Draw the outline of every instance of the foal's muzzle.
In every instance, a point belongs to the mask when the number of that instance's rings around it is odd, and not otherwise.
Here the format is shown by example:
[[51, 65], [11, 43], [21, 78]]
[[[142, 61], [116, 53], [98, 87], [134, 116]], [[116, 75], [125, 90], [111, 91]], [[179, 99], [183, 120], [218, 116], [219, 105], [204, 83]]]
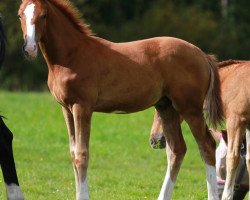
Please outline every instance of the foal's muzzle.
[[166, 140], [164, 136], [159, 136], [161, 137], [151, 137], [150, 140], [150, 144], [152, 148], [157, 149], [162, 149], [166, 147]]
[[38, 51], [36, 42], [28, 42], [27, 37], [25, 37], [24, 42], [22, 49], [24, 54], [27, 58], [32, 59], [36, 57], [37, 55], [37, 51]]

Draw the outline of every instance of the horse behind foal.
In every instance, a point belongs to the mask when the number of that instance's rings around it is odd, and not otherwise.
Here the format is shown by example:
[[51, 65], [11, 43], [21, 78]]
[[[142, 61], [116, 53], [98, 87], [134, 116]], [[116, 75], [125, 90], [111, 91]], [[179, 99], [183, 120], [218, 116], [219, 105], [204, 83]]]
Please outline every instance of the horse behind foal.
[[[227, 174], [225, 186], [224, 191], [222, 196], [222, 200], [227, 200], [233, 198], [233, 192], [236, 174], [236, 170], [239, 163], [241, 146], [244, 137], [246, 136], [247, 147], [246, 162], [249, 175], [250, 173], [250, 91], [249, 87], [250, 82], [249, 78], [250, 70], [250, 61], [240, 61], [230, 60], [219, 63], [219, 67], [220, 67], [219, 71], [221, 86], [223, 107], [223, 111], [226, 119], [226, 124], [228, 136], [228, 145], [226, 163], [227, 161]], [[249, 196], [250, 199], [250, 193]]]
[[[219, 75], [221, 86], [221, 94], [223, 109], [224, 116], [226, 120], [228, 146], [227, 149], [227, 157], [226, 161], [227, 165], [227, 174], [225, 186], [223, 195], [221, 200], [231, 200], [233, 197], [233, 192], [235, 183], [236, 171], [240, 158], [240, 151], [242, 142], [244, 137], [246, 136], [247, 148], [247, 152], [246, 159], [248, 172], [250, 175], [250, 91], [249, 86], [250, 82], [249, 78], [250, 70], [250, 62], [246, 61], [228, 60], [219, 63]], [[162, 129], [162, 124], [161, 120], [157, 117], [158, 113], [156, 111], [155, 115], [154, 120], [151, 131], [151, 145], [154, 147], [159, 147], [164, 148], [165, 142], [164, 144], [165, 139]]]
[[188, 123], [200, 148], [202, 157], [205, 162], [207, 176], [208, 196], [210, 200], [218, 200], [216, 187], [215, 164], [215, 142], [208, 132], [203, 116], [203, 103], [206, 97], [209, 105], [208, 109], [211, 119], [214, 124], [221, 120], [222, 114], [218, 83], [219, 83], [216, 65], [212, 57], [206, 55], [197, 47], [185, 41], [176, 38], [166, 37], [161, 37], [124, 43], [114, 43], [91, 35], [89, 28], [79, 17], [79, 11], [67, 0], [23, 0], [19, 10], [21, 25], [25, 42], [23, 48], [27, 57], [35, 58], [37, 51], [37, 41], [48, 66], [48, 85], [52, 94], [62, 107], [68, 130], [71, 156], [76, 179], [76, 196], [78, 200], [89, 199], [87, 172], [89, 153], [90, 123], [93, 112], [105, 112], [128, 113], [140, 111], [155, 106], [164, 125], [163, 129], [170, 149], [167, 173], [158, 200], [165, 200], [170, 199], [173, 188], [186, 148], [178, 120], [180, 113]]
[[[19, 184], [16, 171], [12, 147], [13, 134], [12, 133], [5, 124], [2, 118], [2, 116], [0, 116], [0, 163], [6, 187], [7, 197], [8, 200], [24, 200], [24, 198], [20, 190]], [[5, 53], [5, 36], [2, 23], [0, 17], [0, 67], [2, 64], [4, 59]]]

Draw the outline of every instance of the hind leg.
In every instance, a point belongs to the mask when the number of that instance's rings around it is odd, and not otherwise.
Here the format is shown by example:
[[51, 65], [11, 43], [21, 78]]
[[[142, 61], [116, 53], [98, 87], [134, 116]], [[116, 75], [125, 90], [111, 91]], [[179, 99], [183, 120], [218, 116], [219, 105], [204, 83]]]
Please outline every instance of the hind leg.
[[166, 149], [167, 153], [168, 165], [166, 175], [159, 195], [158, 200], [167, 200], [171, 199], [171, 196], [174, 185], [183, 159], [186, 152], [186, 145], [181, 132], [180, 121], [179, 115], [176, 110], [171, 105], [168, 106], [163, 108], [157, 108], [158, 113], [162, 123], [163, 133], [166, 139]]
[[244, 119], [243, 121], [240, 116], [236, 115], [233, 115], [227, 118], [228, 145], [227, 152], [227, 161], [226, 159], [227, 167], [227, 174], [226, 181], [222, 197], [222, 200], [229, 200], [233, 199], [233, 192], [235, 183], [236, 171], [237, 168], [239, 163], [241, 145], [243, 140], [243, 136], [245, 132], [246, 127], [246, 123]]
[[208, 199], [211, 200], [218, 200], [218, 193], [216, 185], [216, 179], [215, 158], [215, 154], [216, 144], [213, 138], [209, 132], [204, 119], [202, 112], [202, 108], [200, 109], [199, 109], [195, 108], [197, 109], [191, 109], [191, 112], [187, 113], [188, 112], [182, 113], [182, 115], [188, 124], [195, 138], [199, 148], [200, 153], [205, 165], [206, 171], [207, 186], [208, 192]]

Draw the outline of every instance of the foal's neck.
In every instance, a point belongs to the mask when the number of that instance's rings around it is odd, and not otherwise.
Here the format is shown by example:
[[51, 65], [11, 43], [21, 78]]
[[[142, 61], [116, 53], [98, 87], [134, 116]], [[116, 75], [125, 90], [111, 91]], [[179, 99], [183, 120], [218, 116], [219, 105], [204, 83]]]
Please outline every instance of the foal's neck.
[[56, 65], [66, 66], [66, 65], [70, 59], [70, 56], [74, 55], [80, 45], [84, 45], [85, 42], [87, 42], [88, 35], [85, 35], [77, 29], [67, 16], [60, 10], [58, 8], [48, 1], [48, 7], [50, 15], [47, 22], [44, 36], [41, 40], [39, 44], [42, 52], [47, 63], [50, 68]]

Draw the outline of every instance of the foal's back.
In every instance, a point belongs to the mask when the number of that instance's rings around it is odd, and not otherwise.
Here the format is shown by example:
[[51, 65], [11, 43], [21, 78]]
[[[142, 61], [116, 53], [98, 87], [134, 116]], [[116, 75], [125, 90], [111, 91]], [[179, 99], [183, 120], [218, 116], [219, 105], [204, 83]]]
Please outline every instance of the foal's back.
[[[141, 110], [148, 108], [158, 102], [162, 97], [167, 95], [170, 99], [178, 102], [178, 105], [186, 108], [186, 105], [179, 105], [180, 104], [186, 104], [181, 100], [200, 101], [197, 103], [202, 105], [209, 85], [210, 73], [209, 64], [206, 55], [197, 47], [187, 42], [180, 39], [169, 37], [160, 37], [124, 43], [111, 43], [101, 39], [93, 37], [97, 43], [95, 48], [99, 47], [98, 55], [95, 56], [97, 62], [101, 63], [95, 71], [101, 71], [98, 82], [101, 88], [99, 94], [99, 98], [97, 106], [97, 110], [105, 111], [113, 109], [107, 105], [109, 101], [118, 102], [121, 104], [114, 106], [118, 109], [122, 109], [120, 105], [131, 105], [135, 106]], [[135, 108], [126, 106], [125, 110], [135, 111]], [[201, 98], [193, 98], [198, 96]], [[85, 63], [87, 62], [85, 58]]]
[[235, 114], [240, 115], [248, 120], [250, 120], [250, 86], [249, 88], [250, 82], [249, 76], [250, 72], [250, 62], [248, 61], [242, 61], [228, 60], [230, 61], [225, 61], [220, 63], [219, 66], [220, 67], [219, 71], [221, 86], [222, 99], [224, 106], [223, 104], [224, 110], [224, 114], [226, 118], [230, 115]]

